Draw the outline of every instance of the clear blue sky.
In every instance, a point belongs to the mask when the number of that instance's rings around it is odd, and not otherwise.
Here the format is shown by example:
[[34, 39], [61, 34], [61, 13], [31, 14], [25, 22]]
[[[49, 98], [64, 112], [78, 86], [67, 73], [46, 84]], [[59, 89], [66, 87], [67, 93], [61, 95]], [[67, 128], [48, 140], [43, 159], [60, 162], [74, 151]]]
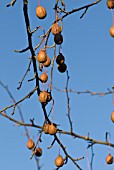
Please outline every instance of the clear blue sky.
[[[90, 8], [82, 19], [79, 19], [83, 12], [82, 11], [75, 13], [65, 18], [63, 22], [63, 35], [64, 41], [62, 45], [62, 53], [64, 54], [70, 77], [69, 88], [78, 91], [82, 91], [89, 90], [99, 92], [106, 92], [108, 87], [110, 90], [114, 83], [114, 39], [110, 37], [109, 30], [112, 25], [112, 15], [110, 10], [106, 6], [106, 1], [102, 0], [99, 4]], [[33, 72], [32, 67], [23, 84], [21, 89], [17, 91], [18, 84], [28, 67], [30, 54], [29, 52], [21, 54], [15, 53], [14, 50], [20, 50], [27, 47], [27, 41], [26, 32], [23, 14], [23, 8], [22, 1], [17, 1], [14, 7], [6, 8], [6, 6], [10, 1], [1, 1], [0, 6], [0, 52], [0, 80], [8, 86], [17, 101], [26, 95], [31, 90], [34, 88], [34, 82], [27, 82], [27, 80], [33, 78]], [[112, 95], [107, 95], [103, 97], [96, 96], [92, 96], [88, 94], [83, 94], [77, 95], [69, 92], [71, 112], [71, 116], [75, 133], [76, 133], [86, 136], [89, 132], [91, 138], [105, 141], [105, 133], [110, 132], [111, 136], [110, 143], [114, 141], [113, 131], [114, 129], [114, 125], [109, 118], [114, 108], [112, 104]], [[12, 170], [16, 169], [17, 170], [36, 170], [35, 159], [30, 160], [31, 152], [26, 147], [27, 138], [25, 137], [23, 127], [18, 127], [13, 123], [1, 116], [0, 121], [0, 169], [5, 170], [7, 169]], [[88, 143], [79, 139], [72, 139], [72, 137], [62, 134], [60, 138], [69, 153], [73, 158], [85, 157], [85, 159], [78, 162], [78, 163], [83, 170], [87, 170], [87, 149]], [[45, 20], [40, 20], [35, 16], [35, 11], [38, 1], [35, 0], [29, 3], [29, 13], [31, 28], [32, 29], [40, 25], [46, 30], [50, 27], [55, 17], [53, 8], [54, 6], [54, 2], [42, 0], [41, 5], [45, 7], [47, 11], [47, 16]], [[66, 116], [67, 112], [66, 95], [53, 89], [53, 96], [55, 101], [54, 110], [54, 122], [60, 124], [60, 128], [69, 131], [69, 124]], [[51, 143], [54, 137], [50, 136], [42, 135], [42, 141], [39, 145], [43, 150], [43, 154], [40, 162], [43, 166], [41, 170], [49, 169], [51, 170], [55, 168], [54, 161], [58, 153], [58, 147], [57, 142], [49, 151], [47, 148]], [[29, 101], [28, 99], [20, 105], [26, 122], [29, 122], [29, 118], [35, 118], [35, 123], [42, 126], [43, 120], [43, 114], [36, 94], [34, 94]], [[94, 153], [93, 170], [107, 170], [109, 166], [104, 166], [106, 157], [108, 153], [108, 146], [98, 145], [94, 145]], [[56, 63], [54, 69], [53, 85], [61, 89], [64, 89], [66, 84], [66, 74], [59, 74]], [[83, 1], [73, 0], [67, 0], [66, 4], [66, 8], [68, 11], [85, 5], [94, 2], [91, 0]], [[11, 100], [5, 90], [0, 85], [0, 109], [12, 104]], [[42, 30], [38, 30], [33, 36], [33, 42], [34, 48], [39, 42], [39, 37], [42, 33]], [[31, 137], [36, 141], [38, 136], [37, 137], [38, 130], [33, 128], [28, 128]], [[76, 169], [73, 163], [69, 160], [68, 164], [61, 168], [62, 170]], [[48, 56], [53, 57], [53, 50], [47, 50]], [[18, 111], [16, 108], [14, 118], [19, 119]], [[53, 44], [53, 35], [50, 36], [49, 45]], [[7, 110], [7, 114], [11, 115], [11, 110]], [[110, 165], [110, 170], [114, 169], [114, 165]], [[88, 149], [89, 158], [91, 158], [91, 153]], [[110, 148], [112, 154], [114, 155], [113, 148]], [[63, 158], [65, 154], [61, 151]], [[50, 75], [50, 68], [48, 72]], [[36, 53], [40, 50], [38, 49]]]

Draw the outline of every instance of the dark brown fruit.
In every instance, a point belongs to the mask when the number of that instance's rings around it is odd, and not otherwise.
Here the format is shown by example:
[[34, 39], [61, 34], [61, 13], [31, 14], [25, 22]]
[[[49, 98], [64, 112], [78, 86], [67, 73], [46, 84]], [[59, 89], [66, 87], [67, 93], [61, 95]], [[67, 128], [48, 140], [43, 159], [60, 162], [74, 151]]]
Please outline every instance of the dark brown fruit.
[[49, 125], [49, 134], [51, 135], [55, 135], [57, 131], [57, 130], [56, 126], [52, 123], [53, 124]]
[[107, 4], [106, 2], [108, 8], [111, 9], [113, 9], [114, 7], [114, 0], [107, 0]]
[[42, 149], [39, 147], [35, 149], [35, 154], [38, 158], [39, 157], [42, 155]]
[[33, 140], [31, 139], [29, 139], [26, 145], [28, 149], [30, 149], [34, 148], [35, 145]]
[[63, 55], [62, 54], [61, 52], [57, 57], [56, 59], [56, 63], [59, 65], [63, 63], [64, 63], [65, 59]]
[[43, 7], [39, 5], [36, 9], [36, 16], [40, 19], [44, 19], [46, 17], [47, 13], [44, 7]]
[[43, 129], [45, 134], [49, 134], [49, 124], [47, 123], [45, 123]]
[[114, 36], [114, 27], [113, 25], [110, 29], [110, 34], [113, 38]]
[[62, 167], [64, 163], [64, 159], [62, 158], [63, 157], [59, 155], [55, 160], [55, 165], [58, 167]]
[[41, 83], [46, 83], [48, 79], [48, 75], [45, 73], [44, 73], [40, 75], [40, 80], [43, 82]]
[[54, 42], [58, 45], [62, 44], [63, 40], [63, 36], [59, 33], [59, 34], [54, 35]]
[[50, 66], [51, 62], [51, 60], [47, 55], [47, 59], [43, 64], [43, 66], [47, 67]]
[[106, 163], [108, 164], [112, 164], [113, 162], [113, 156], [111, 154], [108, 154], [107, 158], [106, 156]]
[[61, 28], [58, 24], [59, 23], [56, 23], [52, 25], [51, 30], [51, 31], [53, 35], [61, 33], [62, 29]]
[[67, 67], [65, 63], [61, 63], [63, 64], [58, 65], [58, 68], [59, 72], [64, 73], [66, 71]]
[[36, 59], [41, 63], [42, 63], [46, 62], [47, 58], [46, 52], [44, 50], [40, 50], [40, 53], [39, 51], [38, 55]]

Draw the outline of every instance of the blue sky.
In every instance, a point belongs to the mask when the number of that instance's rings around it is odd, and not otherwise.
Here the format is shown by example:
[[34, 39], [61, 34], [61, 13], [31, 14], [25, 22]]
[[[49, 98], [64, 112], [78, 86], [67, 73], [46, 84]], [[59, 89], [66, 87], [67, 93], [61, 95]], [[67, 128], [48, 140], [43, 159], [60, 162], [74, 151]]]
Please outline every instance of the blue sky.
[[[84, 11], [80, 11], [64, 18], [63, 25], [63, 35], [64, 41], [62, 45], [62, 52], [65, 57], [65, 62], [67, 66], [70, 78], [69, 83], [69, 88], [78, 91], [83, 91], [87, 90], [99, 92], [106, 92], [108, 87], [110, 90], [114, 83], [113, 69], [114, 57], [114, 39], [109, 35], [109, 30], [112, 25], [112, 14], [106, 5], [106, 1], [101, 1], [99, 4], [90, 8], [81, 20], [80, 17]], [[35, 82], [26, 82], [33, 77], [33, 72], [32, 67], [23, 84], [21, 89], [17, 91], [18, 84], [27, 69], [29, 62], [30, 53], [28, 52], [21, 54], [15, 53], [14, 50], [20, 50], [27, 47], [27, 41], [25, 25], [24, 21], [22, 1], [17, 1], [14, 7], [6, 8], [6, 5], [11, 2], [7, 0], [8, 1], [1, 1], [0, 9], [1, 13], [0, 18], [1, 23], [0, 30], [0, 73], [0, 80], [8, 86], [16, 100], [17, 101], [23, 97], [34, 88]], [[71, 112], [71, 116], [75, 133], [86, 136], [89, 132], [92, 139], [93, 138], [99, 140], [105, 140], [105, 133], [110, 131], [111, 137], [110, 142], [113, 142], [114, 138], [113, 134], [114, 126], [110, 119], [111, 112], [113, 111], [114, 107], [112, 103], [112, 95], [107, 95], [103, 97], [96, 96], [92, 96], [88, 94], [82, 94], [78, 95], [74, 93], [69, 93]], [[36, 170], [35, 159], [30, 160], [31, 152], [26, 147], [27, 138], [25, 137], [23, 127], [18, 127], [13, 123], [0, 116], [0, 132], [1, 136], [0, 145], [0, 169], [18, 170], [31, 169]], [[47, 16], [44, 20], [40, 20], [36, 17], [35, 12], [36, 6], [38, 5], [38, 1], [34, 0], [33, 2], [29, 2], [29, 8], [28, 8], [30, 20], [31, 30], [40, 25], [46, 30], [50, 27], [55, 18], [53, 7], [55, 1], [51, 2], [43, 0], [41, 1], [41, 5], [45, 7], [47, 11]], [[60, 139], [66, 147], [69, 154], [75, 158], [81, 157], [85, 156], [85, 159], [78, 162], [78, 163], [83, 170], [87, 170], [87, 163], [86, 156], [88, 143], [79, 139], [72, 139], [72, 137], [65, 135], [61, 135]], [[68, 118], [66, 117], [67, 111], [67, 105], [66, 94], [53, 89], [53, 95], [55, 103], [54, 108], [54, 122], [60, 124], [60, 128], [68, 131], [69, 127]], [[39, 163], [43, 165], [42, 170], [55, 168], [54, 161], [58, 153], [59, 146], [58, 148], [57, 142], [49, 151], [47, 148], [51, 143], [54, 137], [50, 136], [42, 135], [42, 141], [39, 145], [44, 151]], [[29, 122], [29, 118], [35, 118], [35, 123], [42, 126], [43, 120], [43, 114], [36, 93], [30, 99], [20, 104], [26, 122]], [[94, 145], [94, 153], [93, 170], [99, 169], [106, 170], [109, 168], [105, 165], [105, 158], [108, 153], [108, 146], [98, 145]], [[60, 89], [64, 89], [66, 85], [66, 73], [62, 74], [58, 72], [56, 63], [55, 63], [53, 79], [53, 86], [54, 86]], [[93, 2], [92, 0], [83, 1], [73, 0], [67, 0], [66, 5], [66, 10], [69, 11]], [[12, 104], [11, 100], [5, 90], [0, 85], [0, 109]], [[33, 46], [35, 47], [40, 41], [39, 37], [42, 33], [42, 30], [38, 30], [33, 36]], [[36, 141], [38, 136], [38, 130], [33, 128], [28, 128], [31, 137]], [[62, 167], [63, 170], [76, 169], [72, 162], [69, 160], [68, 164]], [[14, 115], [14, 119], [20, 119], [17, 108]], [[48, 56], [53, 57], [53, 49], [47, 51]], [[53, 35], [50, 35], [49, 44], [53, 44]], [[12, 110], [8, 110], [7, 114], [11, 115]], [[110, 170], [114, 169], [114, 165], [110, 165]], [[91, 159], [91, 153], [88, 149], [89, 158]], [[112, 154], [114, 154], [113, 148], [110, 148]], [[61, 149], [61, 153], [64, 158], [64, 154]], [[47, 110], [51, 108], [49, 104], [49, 108], [47, 105]], [[48, 69], [48, 74], [50, 74], [50, 69]], [[39, 49], [36, 52], [37, 55]]]

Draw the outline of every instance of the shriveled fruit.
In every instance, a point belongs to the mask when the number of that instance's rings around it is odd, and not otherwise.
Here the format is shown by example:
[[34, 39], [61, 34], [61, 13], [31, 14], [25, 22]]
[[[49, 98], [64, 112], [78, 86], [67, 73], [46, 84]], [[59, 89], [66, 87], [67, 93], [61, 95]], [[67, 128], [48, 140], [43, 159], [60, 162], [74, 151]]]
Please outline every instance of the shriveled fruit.
[[58, 45], [62, 44], [63, 40], [63, 35], [62, 37], [61, 33], [57, 34], [55, 34], [54, 37], [54, 42]]
[[64, 63], [65, 59], [63, 55], [62, 54], [61, 52], [57, 57], [56, 59], [56, 63], [59, 65], [63, 63]]
[[59, 23], [56, 23], [52, 25], [51, 30], [51, 31], [53, 35], [61, 33], [62, 29], [61, 28], [58, 24]]
[[112, 111], [111, 118], [111, 119], [114, 124], [114, 111]]
[[46, 91], [42, 91], [39, 95], [39, 101], [42, 103], [46, 103], [48, 99], [48, 93]]
[[63, 64], [58, 65], [58, 68], [59, 72], [64, 73], [66, 71], [67, 67], [65, 63], [61, 63]]
[[47, 67], [51, 64], [51, 60], [47, 55], [47, 59], [43, 64], [43, 66]]
[[35, 154], [38, 158], [39, 157], [42, 155], [42, 149], [39, 147], [35, 149]]
[[31, 139], [30, 138], [26, 144], [27, 148], [30, 149], [34, 148], [35, 145], [33, 140]]
[[108, 154], [107, 158], [106, 156], [106, 163], [108, 164], [112, 164], [113, 162], [113, 156], [111, 154]]
[[44, 50], [40, 50], [36, 59], [41, 63], [42, 63], [46, 62], [47, 58], [46, 52]]
[[47, 123], [45, 123], [43, 129], [45, 134], [49, 134], [49, 124]]
[[110, 34], [113, 38], [114, 36], [114, 24], [110, 29]]
[[49, 125], [49, 134], [52, 135], [56, 134], [57, 130], [56, 126], [52, 123], [53, 124]]
[[48, 79], [48, 75], [45, 73], [44, 73], [40, 75], [40, 80], [44, 83], [46, 83]]
[[37, 6], [36, 11], [36, 16], [40, 19], [44, 19], [45, 18], [47, 14], [46, 9], [42, 6], [38, 5], [40, 6]]
[[114, 0], [107, 0], [107, 4], [106, 2], [108, 8], [111, 9], [113, 9], [114, 7]]
[[62, 167], [64, 163], [64, 159], [63, 158], [60, 154], [55, 160], [55, 165], [58, 167]]

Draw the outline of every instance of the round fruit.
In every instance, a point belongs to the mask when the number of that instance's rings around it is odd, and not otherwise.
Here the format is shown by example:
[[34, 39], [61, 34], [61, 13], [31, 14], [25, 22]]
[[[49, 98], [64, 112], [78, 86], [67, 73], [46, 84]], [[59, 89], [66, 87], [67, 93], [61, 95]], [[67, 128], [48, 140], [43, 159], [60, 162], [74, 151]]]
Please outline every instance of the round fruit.
[[107, 158], [106, 156], [106, 163], [108, 164], [112, 164], [113, 162], [113, 156], [111, 154], [108, 154]]
[[114, 7], [114, 0], [107, 0], [107, 4], [106, 2], [108, 8], [111, 9], [113, 9]]
[[49, 134], [49, 124], [47, 123], [45, 123], [43, 129], [45, 134]]
[[63, 157], [59, 155], [55, 160], [55, 165], [58, 167], [62, 167], [64, 163], [64, 159], [62, 158]]
[[113, 25], [110, 29], [110, 34], [113, 38], [114, 36], [114, 27]]
[[44, 7], [39, 5], [38, 7], [37, 5], [36, 12], [36, 16], [40, 19], [44, 19], [46, 17], [47, 13]]
[[50, 126], [49, 124], [49, 134], [51, 135], [55, 135], [57, 131], [56, 125], [55, 127], [52, 123]]
[[42, 155], [42, 149], [39, 147], [35, 149], [35, 154], [38, 158], [39, 157]]
[[62, 54], [61, 52], [57, 57], [56, 59], [56, 63], [59, 65], [63, 63], [64, 63], [65, 59], [63, 55]]
[[51, 31], [53, 35], [61, 33], [62, 29], [61, 28], [58, 24], [59, 23], [56, 23], [52, 25], [51, 30]]
[[48, 99], [48, 93], [46, 91], [42, 91], [39, 95], [39, 101], [42, 103], [46, 103]]
[[46, 62], [47, 58], [46, 52], [44, 50], [40, 50], [39, 54], [38, 52], [37, 60], [41, 63], [42, 63]]
[[67, 67], [65, 63], [61, 63], [63, 64], [58, 65], [58, 70], [62, 73], [64, 73], [66, 71]]
[[43, 82], [41, 83], [46, 83], [48, 79], [48, 75], [45, 73], [44, 73], [40, 75], [40, 80]]
[[114, 111], [112, 111], [111, 118], [111, 119], [114, 124]]
[[51, 64], [51, 60], [47, 55], [47, 59], [43, 64], [43, 66], [47, 67]]
[[51, 93], [48, 92], [48, 95], [47, 102], [50, 102], [52, 98]]
[[63, 36], [59, 33], [59, 34], [54, 35], [54, 42], [58, 45], [62, 44], [63, 40]]
[[34, 148], [35, 145], [33, 140], [31, 139], [29, 139], [26, 145], [28, 149], [30, 149]]

